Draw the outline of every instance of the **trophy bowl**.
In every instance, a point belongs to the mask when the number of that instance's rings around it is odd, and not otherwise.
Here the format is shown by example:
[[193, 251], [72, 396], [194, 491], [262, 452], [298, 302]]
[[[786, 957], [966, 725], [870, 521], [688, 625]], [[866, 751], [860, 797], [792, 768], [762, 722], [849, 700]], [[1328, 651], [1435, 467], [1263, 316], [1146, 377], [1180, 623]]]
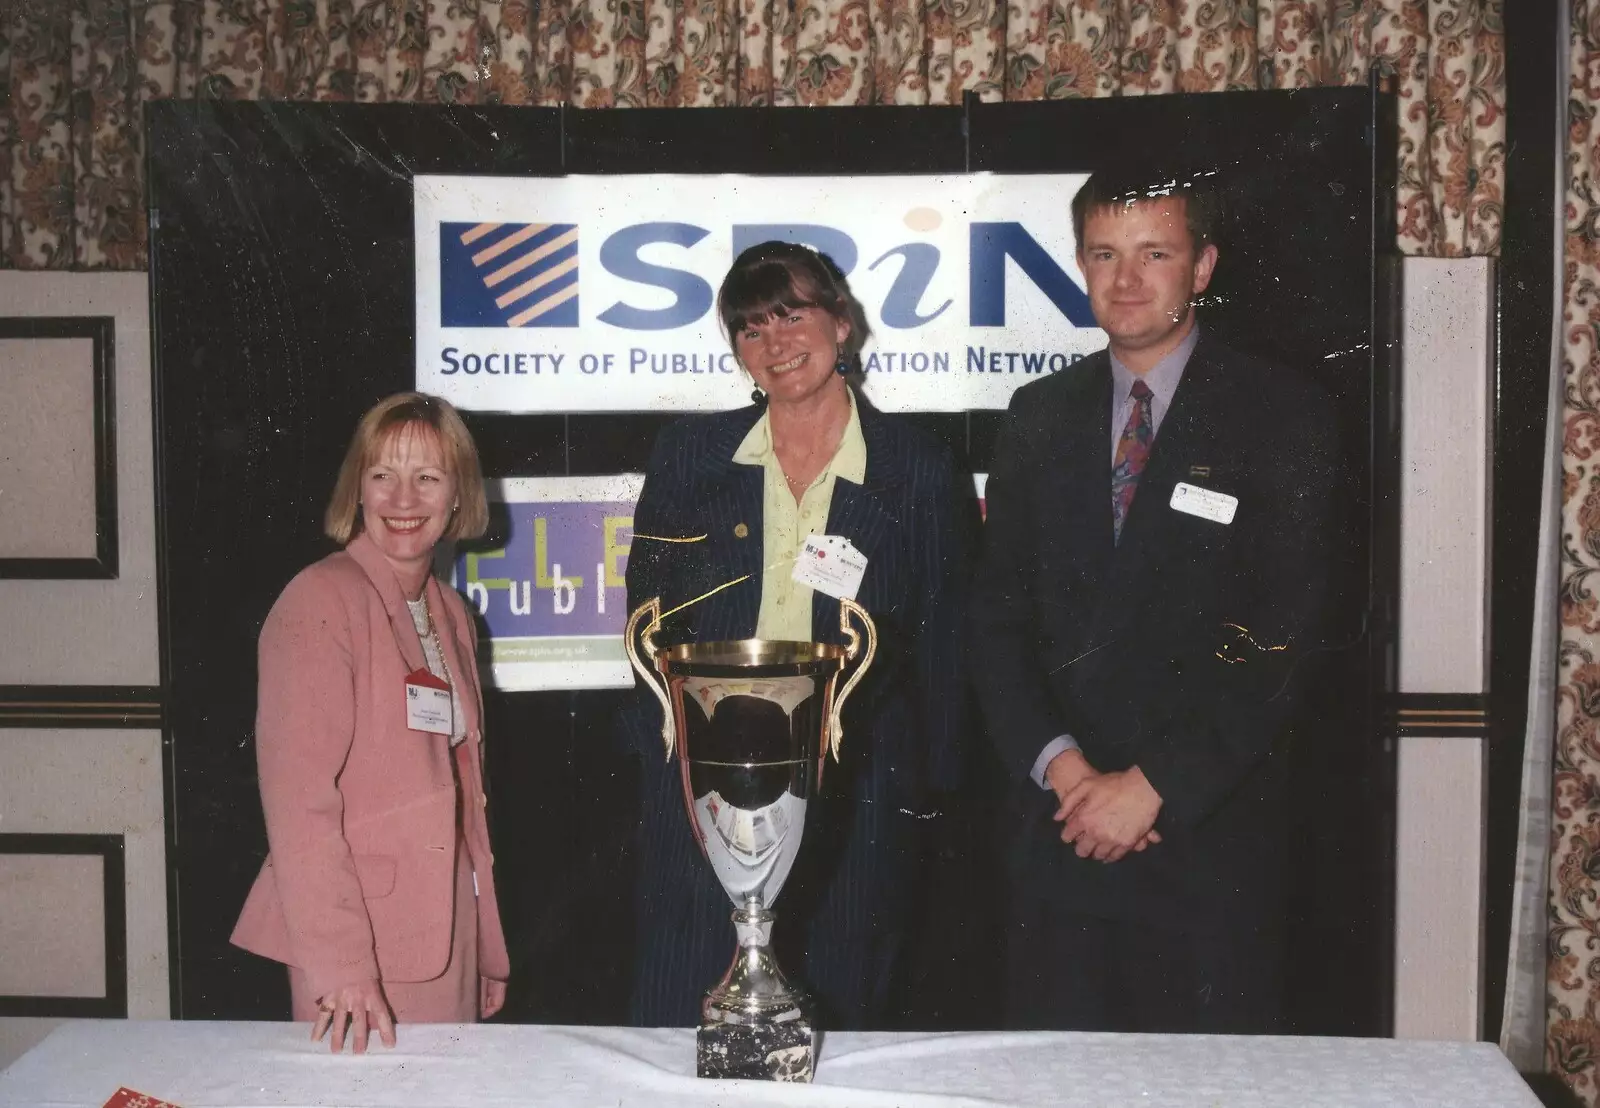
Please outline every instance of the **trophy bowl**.
[[[820, 788], [827, 756], [838, 757], [842, 737], [841, 710], [876, 653], [876, 629], [869, 615], [851, 600], [841, 599], [840, 623], [847, 645], [753, 639], [656, 647], [661, 615], [659, 597], [640, 606], [630, 615], [625, 634], [630, 663], [662, 703], [665, 758], [677, 756], [689, 827], [732, 904], [738, 949], [728, 970], [703, 998], [697, 1042], [697, 1071], [700, 1076], [810, 1081], [814, 1067], [816, 1040], [808, 996], [786, 980], [771, 951], [773, 905], [791, 871], [802, 840], [808, 802]], [[835, 690], [838, 677], [853, 662], [854, 668], [842, 689]]]

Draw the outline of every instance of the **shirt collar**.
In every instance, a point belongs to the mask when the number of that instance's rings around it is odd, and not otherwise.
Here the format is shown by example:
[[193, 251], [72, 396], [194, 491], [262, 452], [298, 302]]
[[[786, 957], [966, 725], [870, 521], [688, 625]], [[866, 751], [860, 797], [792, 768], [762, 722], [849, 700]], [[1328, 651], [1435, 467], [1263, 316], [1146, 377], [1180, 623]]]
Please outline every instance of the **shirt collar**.
[[[1142, 378], [1154, 395], [1155, 401], [1164, 408], [1170, 404], [1177, 389], [1185, 368], [1198, 342], [1201, 327], [1197, 320], [1180, 344], [1159, 361]], [[1110, 357], [1114, 387], [1114, 402], [1119, 405], [1126, 400], [1137, 376], [1112, 353]]]
[[[866, 445], [861, 426], [858, 407], [854, 399], [853, 391], [847, 388], [850, 407], [850, 416], [837, 450], [827, 467], [836, 478], [842, 478], [859, 485], [864, 483], [866, 470]], [[776, 462], [772, 446], [769, 413], [764, 410], [731, 457], [735, 463], [751, 465], [765, 465]]]

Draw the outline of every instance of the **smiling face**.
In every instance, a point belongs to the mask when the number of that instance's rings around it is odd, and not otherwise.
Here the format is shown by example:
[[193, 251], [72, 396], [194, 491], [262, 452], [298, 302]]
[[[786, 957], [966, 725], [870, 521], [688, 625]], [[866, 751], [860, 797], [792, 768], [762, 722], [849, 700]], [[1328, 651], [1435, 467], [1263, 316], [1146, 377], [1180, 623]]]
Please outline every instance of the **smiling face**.
[[425, 576], [435, 547], [449, 523], [457, 498], [456, 480], [447, 468], [439, 434], [425, 424], [407, 423], [388, 434], [380, 444], [375, 458], [363, 471], [361, 484], [362, 528], [404, 581], [416, 576], [419, 568]]
[[758, 385], [768, 395], [769, 403], [780, 405], [801, 402], [813, 398], [831, 388], [845, 388], [844, 380], [836, 371], [842, 345], [851, 333], [848, 321], [836, 318], [822, 307], [810, 306], [779, 310], [761, 320], [749, 321], [733, 336], [736, 355]]
[[1197, 253], [1187, 225], [1184, 198], [1162, 198], [1100, 207], [1088, 212], [1078, 255], [1096, 322], [1109, 336], [1111, 352], [1136, 373], [1146, 372], [1183, 340], [1193, 325], [1192, 300], [1207, 287], [1217, 258], [1216, 246], [1208, 244]]

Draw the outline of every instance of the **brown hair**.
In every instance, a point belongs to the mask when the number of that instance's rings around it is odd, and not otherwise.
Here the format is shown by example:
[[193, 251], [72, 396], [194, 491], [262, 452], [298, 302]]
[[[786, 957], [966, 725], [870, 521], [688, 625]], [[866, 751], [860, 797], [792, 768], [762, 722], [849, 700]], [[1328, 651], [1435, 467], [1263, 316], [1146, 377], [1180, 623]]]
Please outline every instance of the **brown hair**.
[[849, 325], [850, 331], [840, 346], [841, 356], [859, 370], [859, 354], [870, 333], [861, 308], [849, 290], [844, 276], [827, 256], [800, 244], [771, 240], [745, 249], [734, 261], [717, 294], [717, 311], [730, 342], [747, 326], [796, 309], [815, 306]]
[[1219, 193], [1211, 182], [1215, 171], [1197, 171], [1166, 167], [1159, 169], [1135, 163], [1123, 163], [1094, 172], [1074, 196], [1071, 205], [1075, 240], [1082, 251], [1087, 218], [1090, 212], [1171, 198], [1183, 200], [1186, 225], [1196, 256], [1208, 245], [1217, 241], [1222, 215]]
[[487, 528], [488, 512], [480, 463], [473, 439], [457, 411], [446, 401], [426, 394], [409, 392], [393, 394], [371, 407], [361, 419], [346, 452], [324, 519], [325, 534], [343, 545], [362, 531], [359, 516], [362, 480], [366, 469], [375, 463], [389, 439], [411, 427], [423, 427], [438, 437], [446, 470], [456, 482], [459, 505], [442, 534], [444, 540], [480, 537]]

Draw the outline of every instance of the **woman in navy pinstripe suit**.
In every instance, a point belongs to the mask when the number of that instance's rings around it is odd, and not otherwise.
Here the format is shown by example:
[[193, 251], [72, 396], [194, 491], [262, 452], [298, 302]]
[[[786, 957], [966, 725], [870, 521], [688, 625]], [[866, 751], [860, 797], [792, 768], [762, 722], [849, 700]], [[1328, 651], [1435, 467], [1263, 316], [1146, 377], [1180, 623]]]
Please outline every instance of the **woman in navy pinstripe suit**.
[[[840, 641], [838, 601], [789, 582], [793, 559], [807, 533], [844, 535], [868, 558], [856, 598], [878, 623], [879, 656], [845, 709], [842, 761], [827, 768], [821, 798], [813, 803], [799, 860], [779, 900], [774, 940], [785, 972], [804, 983], [818, 1003], [820, 1025], [838, 1029], [880, 1026], [886, 1019], [920, 862], [920, 819], [931, 793], [958, 784], [964, 702], [959, 640], [968, 543], [949, 453], [906, 423], [871, 410], [847, 381], [867, 332], [860, 311], [828, 261], [801, 245], [766, 243], [741, 253], [720, 289], [717, 308], [737, 355], [757, 385], [755, 406], [674, 422], [657, 439], [636, 513], [628, 575], [629, 609], [657, 596], [670, 614], [656, 640], [659, 644], [751, 638]], [[637, 953], [631, 1015], [637, 1025], [697, 1024], [701, 997], [726, 969], [735, 949], [729, 902], [689, 834], [676, 765], [665, 764], [656, 701], [642, 689], [624, 716], [624, 729], [642, 757], [642, 810], [638, 842]]]

